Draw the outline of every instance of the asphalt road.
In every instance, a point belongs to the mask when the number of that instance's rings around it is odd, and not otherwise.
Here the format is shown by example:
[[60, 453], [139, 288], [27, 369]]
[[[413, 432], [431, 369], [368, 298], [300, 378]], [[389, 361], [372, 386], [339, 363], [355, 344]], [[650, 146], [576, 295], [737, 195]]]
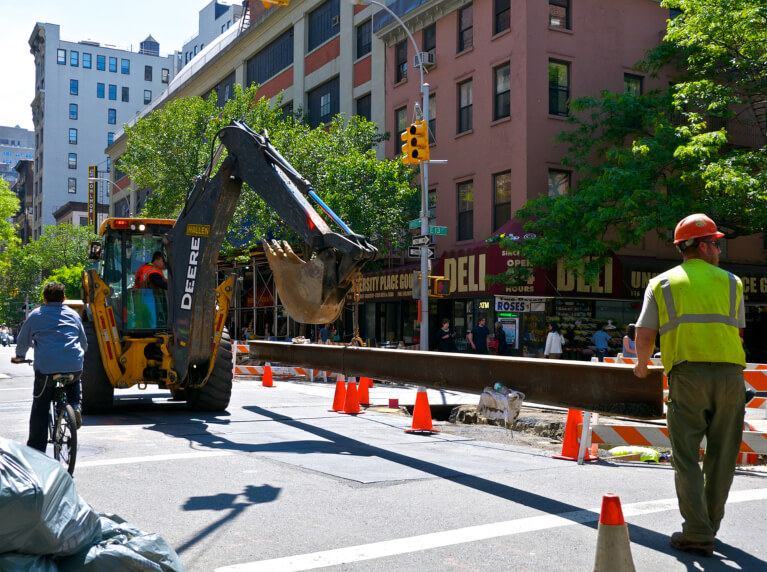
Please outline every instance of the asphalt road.
[[[704, 559], [673, 551], [668, 545], [669, 534], [680, 529], [671, 468], [667, 465], [622, 464], [604, 461], [583, 465], [551, 458], [551, 452], [521, 439], [499, 437], [498, 428], [488, 428], [495, 438], [483, 441], [483, 433], [418, 435], [404, 433], [412, 421], [406, 417], [371, 411], [357, 417], [329, 412], [334, 390], [332, 384], [276, 381], [276, 388], [264, 388], [254, 381], [236, 382], [228, 414], [199, 414], [154, 389], [119, 392], [117, 407], [112, 415], [86, 417], [79, 436], [81, 443], [75, 477], [78, 492], [96, 511], [115, 513], [144, 530], [158, 533], [174, 546], [190, 571], [249, 570], [443, 571], [448, 570], [569, 571], [593, 569], [600, 507], [604, 492], [618, 493], [629, 529], [633, 559], [637, 570], [767, 570], [767, 474], [755, 470], [737, 473], [713, 559]], [[25, 442], [32, 389], [32, 367], [9, 364], [12, 349], [0, 347], [0, 435]], [[371, 389], [372, 401], [385, 404], [392, 396], [412, 403], [416, 390], [381, 386]], [[430, 402], [468, 399], [456, 394], [429, 393]]]

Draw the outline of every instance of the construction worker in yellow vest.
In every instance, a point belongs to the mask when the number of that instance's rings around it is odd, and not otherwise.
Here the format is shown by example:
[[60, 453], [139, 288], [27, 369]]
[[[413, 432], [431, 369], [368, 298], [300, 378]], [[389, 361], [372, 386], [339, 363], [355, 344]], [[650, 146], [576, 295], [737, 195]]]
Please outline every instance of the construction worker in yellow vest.
[[[669, 381], [667, 420], [679, 507], [684, 521], [682, 530], [671, 535], [671, 548], [704, 556], [713, 555], [715, 537], [724, 514], [724, 508], [734, 474], [742, 438], [745, 398], [743, 371], [746, 365], [741, 330], [746, 326], [742, 283], [738, 277], [718, 267], [720, 251], [719, 239], [724, 236], [709, 217], [703, 214], [693, 214], [679, 222], [674, 232], [674, 242], [683, 257], [683, 263], [652, 279], [646, 290], [642, 310], [636, 325], [636, 341], [637, 364], [633, 370], [640, 379], [647, 375], [647, 365], [659, 332], [662, 364]], [[702, 471], [699, 463], [699, 449], [704, 436], [707, 441]]]

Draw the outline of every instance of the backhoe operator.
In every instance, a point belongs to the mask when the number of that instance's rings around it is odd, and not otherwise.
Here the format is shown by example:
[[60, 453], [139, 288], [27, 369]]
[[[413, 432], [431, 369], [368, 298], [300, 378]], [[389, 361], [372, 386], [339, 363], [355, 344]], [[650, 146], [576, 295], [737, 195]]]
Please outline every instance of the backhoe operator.
[[134, 288], [150, 288], [152, 287], [167, 290], [168, 284], [163, 274], [166, 267], [165, 259], [160, 251], [153, 253], [152, 261], [144, 264], [137, 270], [134, 282]]
[[166, 267], [165, 259], [162, 253], [158, 251], [152, 255], [152, 261], [142, 265], [136, 273], [133, 289], [134, 289], [135, 321], [132, 326], [138, 328], [149, 328], [164, 327], [167, 323], [167, 293], [168, 283], [164, 276], [163, 271]]

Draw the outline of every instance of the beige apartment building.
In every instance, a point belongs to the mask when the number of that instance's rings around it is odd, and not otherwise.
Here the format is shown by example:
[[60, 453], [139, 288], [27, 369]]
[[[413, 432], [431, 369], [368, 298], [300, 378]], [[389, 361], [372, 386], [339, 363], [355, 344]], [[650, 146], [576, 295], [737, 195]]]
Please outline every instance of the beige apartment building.
[[[429, 120], [432, 158], [448, 160], [429, 168], [430, 217], [435, 225], [447, 227], [447, 235], [436, 237], [436, 254], [430, 274], [451, 278], [451, 296], [430, 303], [431, 341], [442, 318], [449, 318], [457, 329], [460, 349], [467, 333], [481, 315], [491, 324], [501, 321], [515, 355], [538, 355], [542, 350], [547, 321], [555, 320], [565, 326], [568, 342], [567, 357], [587, 359], [590, 333], [599, 322], [619, 340], [626, 325], [637, 318], [645, 285], [650, 278], [678, 263], [679, 257], [669, 242], [650, 235], [639, 245], [614, 254], [596, 284], [588, 284], [561, 269], [537, 269], [530, 283], [513, 288], [490, 284], [487, 277], [513, 265], [528, 264], [516, 251], [503, 251], [486, 240], [501, 233], [523, 236], [522, 225], [511, 216], [528, 200], [543, 193], [560, 194], [577, 190], [577, 177], [561, 165], [565, 149], [552, 141], [567, 126], [568, 100], [607, 89], [640, 91], [666, 86], [672, 77], [646, 77], [634, 70], [634, 64], [662, 39], [670, 12], [652, 0], [399, 0], [386, 2], [412, 32], [425, 63], [425, 79], [431, 91]], [[414, 103], [421, 100], [420, 72], [414, 65], [416, 51], [399, 23], [378, 6], [355, 6], [344, 0], [309, 0], [268, 12], [254, 2], [244, 28], [223, 33], [218, 44], [210, 44], [172, 81], [167, 98], [213, 91], [226, 98], [228, 85], [258, 83], [265, 98], [280, 94], [288, 110], [301, 105], [314, 125], [339, 112], [364, 115], [392, 134], [378, 155], [392, 158], [400, 154], [400, 132], [415, 118]], [[412, 274], [419, 262], [404, 257], [385, 270], [364, 275], [360, 324], [361, 335], [375, 344], [394, 340], [416, 345], [420, 337], [417, 303], [412, 297]], [[725, 244], [721, 264], [741, 276], [746, 286], [748, 327], [745, 335], [753, 361], [764, 361], [754, 340], [766, 333], [762, 310], [767, 302], [767, 272], [763, 237], [746, 237]], [[281, 330], [276, 304], [256, 276], [245, 276], [242, 299], [236, 302], [245, 315], [254, 315], [257, 334], [265, 323], [276, 323]], [[759, 130], [743, 119], [726, 127], [746, 145], [764, 145]], [[124, 142], [119, 136], [108, 153], [118, 157]], [[347, 317], [338, 329], [348, 338], [352, 334]]]

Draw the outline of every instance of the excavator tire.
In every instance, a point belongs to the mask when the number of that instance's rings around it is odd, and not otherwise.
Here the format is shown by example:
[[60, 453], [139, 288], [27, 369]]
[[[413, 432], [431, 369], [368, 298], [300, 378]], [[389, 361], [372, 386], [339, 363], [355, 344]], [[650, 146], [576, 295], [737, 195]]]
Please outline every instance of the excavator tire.
[[82, 379], [82, 412], [88, 414], [110, 411], [113, 406], [114, 388], [110, 383], [103, 364], [95, 328], [93, 322], [85, 321], [83, 325], [85, 330], [88, 348], [84, 356]]
[[198, 411], [225, 411], [229, 404], [232, 390], [233, 376], [233, 370], [231, 338], [225, 328], [222, 333], [222, 337], [216, 357], [214, 367], [210, 377], [204, 387], [185, 390], [188, 408]]

